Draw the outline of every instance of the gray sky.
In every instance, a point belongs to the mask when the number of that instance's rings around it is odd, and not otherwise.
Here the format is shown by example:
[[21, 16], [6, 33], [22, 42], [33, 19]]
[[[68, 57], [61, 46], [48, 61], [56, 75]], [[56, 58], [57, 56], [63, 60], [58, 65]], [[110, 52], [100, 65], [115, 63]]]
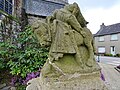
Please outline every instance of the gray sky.
[[76, 0], [72, 1], [74, 0], [68, 0], [71, 2], [75, 2], [75, 1], [79, 3], [79, 5], [84, 6], [82, 7], [86, 7], [86, 6], [91, 8], [102, 7], [107, 8], [112, 6], [118, 2], [120, 0]]
[[81, 11], [83, 14], [83, 15], [88, 22], [89, 22], [88, 27], [94, 35], [100, 28], [100, 26], [103, 22], [105, 25], [112, 25], [110, 24], [120, 23], [120, 0], [67, 0], [70, 2], [68, 3], [72, 3], [74, 2], [78, 3], [79, 7], [80, 7]]

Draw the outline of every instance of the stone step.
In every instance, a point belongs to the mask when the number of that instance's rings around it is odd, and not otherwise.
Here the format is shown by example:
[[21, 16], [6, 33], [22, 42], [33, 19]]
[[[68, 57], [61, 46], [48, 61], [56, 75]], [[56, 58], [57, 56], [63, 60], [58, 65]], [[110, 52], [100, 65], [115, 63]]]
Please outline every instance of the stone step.
[[0, 84], [0, 89], [4, 88], [6, 85], [6, 83], [2, 84]]
[[2, 90], [10, 90], [11, 86], [7, 86], [1, 89]]
[[5, 82], [4, 84], [0, 84], [0, 90], [16, 90], [16, 88], [11, 86], [7, 86], [7, 84]]
[[14, 87], [8, 86], [6, 86], [0, 89], [1, 90], [16, 90], [16, 88]]

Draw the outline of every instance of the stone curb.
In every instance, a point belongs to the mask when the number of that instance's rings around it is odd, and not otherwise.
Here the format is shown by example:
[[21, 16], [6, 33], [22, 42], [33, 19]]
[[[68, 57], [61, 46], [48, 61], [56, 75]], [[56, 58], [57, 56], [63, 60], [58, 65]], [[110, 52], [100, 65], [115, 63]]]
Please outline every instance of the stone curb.
[[116, 68], [118, 67], [113, 67], [119, 72], [120, 74], [120, 69]]

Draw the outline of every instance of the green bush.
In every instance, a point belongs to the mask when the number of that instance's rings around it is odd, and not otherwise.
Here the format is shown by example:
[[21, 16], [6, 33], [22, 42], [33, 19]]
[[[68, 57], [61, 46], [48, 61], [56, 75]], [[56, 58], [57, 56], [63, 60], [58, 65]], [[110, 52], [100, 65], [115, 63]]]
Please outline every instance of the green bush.
[[48, 56], [47, 57], [48, 53], [48, 48], [41, 48], [37, 40], [32, 31], [30, 26], [28, 26], [26, 27], [24, 32], [19, 33], [19, 36], [17, 40], [16, 39], [16, 44], [12, 44], [8, 42], [7, 43], [5, 42], [0, 43], [1, 48], [0, 53], [0, 68], [6, 68], [3, 66], [5, 66], [10, 69], [10, 73], [13, 75], [17, 75], [23, 77], [21, 78], [25, 78], [28, 73], [35, 72], [44, 65], [45, 61], [46, 60]]
[[0, 60], [0, 69], [1, 69], [5, 68], [5, 64], [3, 59], [1, 57]]
[[109, 54], [109, 56], [114, 56], [111, 54]]
[[104, 56], [108, 56], [110, 55], [105, 53]]
[[44, 64], [47, 57], [47, 53], [45, 52], [43, 51], [45, 50], [39, 49], [33, 49], [35, 50], [31, 49], [33, 50], [24, 50], [26, 51], [22, 53], [18, 56], [17, 61], [15, 60], [10, 60], [8, 63], [9, 66], [11, 71], [12, 75], [19, 75], [23, 77], [23, 78], [26, 77], [26, 76], [28, 73], [38, 71], [38, 69], [42, 67]]
[[119, 57], [120, 57], [120, 54], [117, 54], [114, 56]]
[[104, 54], [104, 56], [114, 56], [111, 54]]
[[9, 66], [12, 74], [15, 75], [19, 75], [23, 77], [23, 78], [26, 77], [27, 74], [31, 72], [35, 72], [36, 71], [44, 65], [45, 61], [47, 58], [48, 52], [47, 48], [40, 48], [39, 44], [36, 42], [38, 42], [34, 36], [34, 35], [30, 27], [28, 26], [25, 31], [20, 33], [20, 35], [18, 39], [18, 42], [21, 46], [18, 51], [18, 53], [15, 53], [14, 57], [16, 57], [16, 60], [10, 60], [8, 63]]
[[16, 46], [13, 45], [5, 42], [0, 42], [0, 48], [1, 46], [0, 51], [0, 69], [4, 69], [7, 68], [7, 62], [12, 59], [14, 59], [13, 53], [14, 55], [15, 52], [14, 51], [16, 50]]

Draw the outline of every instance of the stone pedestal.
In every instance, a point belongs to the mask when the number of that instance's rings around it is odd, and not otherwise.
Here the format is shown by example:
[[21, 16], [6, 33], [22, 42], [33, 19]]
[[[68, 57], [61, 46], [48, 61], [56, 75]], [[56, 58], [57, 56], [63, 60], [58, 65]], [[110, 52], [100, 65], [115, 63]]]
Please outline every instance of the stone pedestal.
[[104, 84], [100, 77], [100, 73], [98, 70], [97, 72], [89, 73], [81, 74], [77, 73], [66, 75], [61, 76], [58, 78], [43, 78], [42, 76], [38, 78], [32, 80], [27, 83], [29, 84], [26, 90], [108, 90]]

